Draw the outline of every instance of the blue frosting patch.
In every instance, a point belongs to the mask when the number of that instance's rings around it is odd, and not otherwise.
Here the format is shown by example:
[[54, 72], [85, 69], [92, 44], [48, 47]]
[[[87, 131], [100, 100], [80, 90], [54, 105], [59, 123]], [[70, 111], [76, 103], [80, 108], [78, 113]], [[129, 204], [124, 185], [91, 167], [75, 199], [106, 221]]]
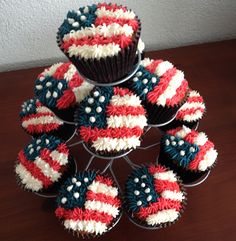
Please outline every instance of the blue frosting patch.
[[162, 137], [161, 141], [163, 149], [163, 150], [172, 160], [177, 161], [178, 165], [184, 167], [188, 167], [191, 161], [194, 160], [195, 157], [199, 151], [199, 147], [195, 144], [191, 144], [185, 141], [178, 137], [173, 136], [168, 134], [167, 134]]
[[74, 10], [70, 11], [67, 13], [67, 17], [59, 28], [59, 34], [62, 39], [64, 35], [70, 33], [71, 30], [75, 31], [82, 30], [80, 29], [87, 27], [91, 27], [93, 23], [94, 24], [96, 17], [97, 17], [95, 13], [97, 9], [97, 6], [94, 4], [89, 6], [78, 8], [80, 9], [76, 11]]
[[93, 127], [101, 128], [105, 128], [107, 124], [106, 121], [106, 107], [109, 103], [111, 98], [112, 97], [114, 92], [112, 87], [97, 87], [93, 89], [93, 90], [80, 104], [79, 108], [77, 112], [77, 118], [78, 126]]
[[51, 108], [55, 108], [57, 104], [57, 100], [62, 96], [64, 91], [68, 88], [67, 81], [64, 79], [59, 80], [55, 79], [51, 76], [45, 76], [44, 78], [42, 77], [38, 79], [36, 79], [35, 84], [35, 93], [36, 97], [40, 100], [41, 103]]
[[155, 189], [154, 184], [154, 179], [152, 175], [148, 172], [148, 168], [146, 167], [142, 167], [133, 171], [129, 177], [126, 182], [126, 199], [128, 207], [130, 211], [135, 213], [139, 211], [141, 207], [145, 207], [149, 206], [150, 203], [154, 203], [158, 200], [159, 196]]
[[92, 183], [96, 176], [96, 172], [94, 171], [83, 171], [85, 172], [80, 172], [78, 173], [73, 177], [68, 178], [65, 182], [62, 188], [60, 189], [59, 194], [56, 201], [58, 207], [61, 207], [67, 210], [77, 208], [75, 207], [83, 208], [85, 203], [87, 190], [88, 186]]
[[22, 118], [28, 115], [32, 114], [36, 114], [36, 100], [34, 99], [30, 99], [26, 101], [22, 104], [22, 108], [20, 114], [19, 114], [21, 118]]
[[153, 90], [155, 86], [159, 83], [160, 79], [154, 74], [151, 73], [142, 66], [140, 66], [138, 70], [134, 76], [130, 80], [128, 84], [129, 84], [129, 88], [130, 88], [140, 97], [142, 101], [145, 101], [146, 99], [147, 94]]
[[31, 141], [31, 143], [24, 148], [24, 153], [26, 156], [28, 160], [32, 161], [36, 160], [34, 159], [39, 156], [42, 149], [46, 148], [52, 151], [56, 149], [58, 145], [62, 143], [62, 141], [58, 138], [54, 136], [44, 134], [44, 135], [41, 136]]

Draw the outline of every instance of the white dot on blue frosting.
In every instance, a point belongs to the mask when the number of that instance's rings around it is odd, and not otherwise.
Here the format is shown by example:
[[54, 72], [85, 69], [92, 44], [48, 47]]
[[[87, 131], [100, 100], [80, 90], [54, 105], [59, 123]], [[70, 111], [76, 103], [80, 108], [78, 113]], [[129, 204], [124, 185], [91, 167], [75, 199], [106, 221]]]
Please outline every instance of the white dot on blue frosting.
[[41, 81], [45, 80], [44, 79], [44, 77], [42, 76], [38, 79]]
[[145, 187], [147, 185], [145, 183], [141, 183], [141, 187]]
[[140, 200], [138, 201], [137, 202], [137, 206], [141, 206], [142, 205], [142, 201]]
[[36, 85], [36, 89], [39, 90], [40, 90], [44, 87], [41, 85]]
[[183, 145], [184, 143], [183, 139], [182, 141], [181, 139], [178, 143], [179, 146]]
[[64, 204], [67, 202], [67, 198], [65, 197], [64, 196], [61, 200], [61, 203]]
[[194, 147], [190, 147], [189, 151], [190, 149], [190, 152], [195, 152], [195, 148]]
[[48, 87], [52, 86], [52, 83], [51, 82], [47, 82], [46, 85]]
[[146, 188], [145, 191], [145, 193], [150, 193], [150, 188]]
[[90, 107], [86, 107], [85, 110], [86, 113], [90, 113], [91, 112], [91, 108]]
[[140, 71], [136, 73], [136, 76], [140, 77], [141, 75], [142, 77], [142, 72]]
[[84, 13], [88, 13], [89, 11], [89, 9], [87, 5], [86, 7], [84, 7], [83, 11]]
[[58, 83], [57, 88], [61, 90], [63, 86], [62, 83]]
[[170, 136], [170, 139], [173, 140], [176, 138], [174, 136]]
[[181, 150], [180, 153], [181, 156], [184, 156], [185, 155], [185, 151], [183, 150]]
[[36, 149], [38, 152], [41, 148], [41, 146], [38, 146]]
[[93, 116], [92, 115], [89, 119], [90, 122], [94, 123], [96, 120], [97, 119]]
[[58, 97], [58, 94], [55, 90], [53, 93], [53, 97], [56, 98]]
[[99, 92], [97, 91], [96, 91], [93, 93], [94, 97], [98, 97], [99, 96]]
[[139, 182], [139, 179], [138, 178], [134, 178], [134, 182], [137, 183]]
[[148, 79], [144, 79], [142, 80], [143, 84], [147, 84], [148, 83]]
[[173, 141], [170, 143], [174, 146], [177, 144], [175, 143], [177, 142]]
[[81, 186], [81, 182], [79, 180], [77, 183], [76, 181], [76, 186], [80, 187]]
[[46, 144], [49, 144], [49, 140], [47, 139], [45, 140]]
[[152, 83], [156, 83], [157, 82], [157, 78], [156, 77], [152, 77], [151, 79]]
[[29, 154], [31, 154], [35, 151], [34, 150], [32, 147], [29, 152]]
[[137, 82], [138, 80], [137, 76], [136, 78], [135, 76], [133, 79], [134, 82]]
[[104, 96], [100, 96], [99, 98], [99, 102], [103, 103], [105, 101], [105, 97]]
[[77, 15], [81, 15], [81, 13], [79, 9], [77, 12]]
[[76, 183], [77, 181], [77, 179], [76, 178], [72, 178], [72, 183]]
[[148, 177], [146, 175], [142, 175], [141, 178], [144, 179]]
[[40, 144], [41, 142], [41, 140], [39, 138], [36, 142], [36, 144]]
[[98, 113], [102, 112], [102, 108], [100, 106], [96, 108], [96, 112]]
[[165, 142], [166, 146], [169, 146], [170, 145], [170, 141], [167, 139]]
[[135, 190], [134, 193], [137, 197], [140, 193], [138, 190]]
[[46, 96], [47, 99], [51, 97], [51, 92], [49, 91], [47, 91]]
[[146, 87], [143, 91], [145, 94], [148, 93], [148, 89]]
[[93, 104], [94, 103], [94, 99], [92, 98], [88, 98], [88, 102], [89, 104]]
[[78, 199], [80, 195], [78, 192], [76, 192], [72, 195], [77, 199]]
[[79, 22], [75, 22], [71, 25], [74, 27], [79, 27]]
[[86, 16], [82, 15], [80, 18], [81, 21], [84, 21], [88, 18]]
[[72, 24], [76, 21], [72, 18], [68, 18], [67, 21], [68, 19], [69, 24]]
[[147, 201], [151, 201], [152, 200], [152, 196], [150, 194], [147, 198]]
[[73, 189], [73, 185], [71, 185], [67, 187], [67, 191], [69, 191], [69, 192]]
[[84, 179], [85, 184], [86, 183], [90, 180], [86, 177]]

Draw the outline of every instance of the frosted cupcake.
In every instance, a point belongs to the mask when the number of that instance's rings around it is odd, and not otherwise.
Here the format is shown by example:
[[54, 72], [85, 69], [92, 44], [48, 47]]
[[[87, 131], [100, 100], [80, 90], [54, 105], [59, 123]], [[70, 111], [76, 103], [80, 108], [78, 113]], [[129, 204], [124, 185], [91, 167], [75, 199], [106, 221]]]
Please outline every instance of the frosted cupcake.
[[78, 237], [95, 237], [104, 234], [110, 230], [116, 223], [118, 221], [121, 214], [121, 201], [119, 195], [119, 191], [112, 178], [98, 174], [93, 171], [84, 171], [76, 174], [75, 176], [68, 178], [60, 190], [57, 200], [57, 208], [55, 212], [56, 216], [62, 221], [65, 228], [76, 233]]
[[187, 100], [180, 109], [179, 109], [175, 118], [172, 122], [167, 125], [159, 128], [163, 130], [173, 129], [184, 125], [188, 127], [193, 129], [197, 127], [199, 122], [202, 118], [206, 110], [205, 104], [203, 99], [201, 95], [196, 91], [192, 89], [189, 93]]
[[125, 7], [114, 4], [100, 3], [84, 7], [82, 7], [77, 10], [69, 11], [66, 18], [61, 26], [60, 26], [57, 37], [59, 46], [64, 53], [83, 75], [90, 79], [100, 83], [111, 83], [123, 77], [132, 70], [135, 62], [137, 49], [141, 28], [141, 24], [135, 13]]
[[63, 121], [59, 120], [51, 110], [44, 106], [36, 99], [31, 99], [26, 101], [22, 104], [22, 108], [20, 113], [21, 125], [24, 130], [30, 135], [34, 137], [37, 137], [43, 134], [48, 134], [57, 136], [66, 141], [67, 140], [71, 138], [75, 132], [75, 126], [63, 123]]
[[[57, 183], [65, 178], [68, 173], [69, 169], [67, 167], [69, 163], [69, 151], [65, 143], [59, 139], [53, 136], [47, 135], [43, 135], [33, 140], [23, 149], [19, 152], [18, 157], [18, 161], [16, 165], [15, 170], [17, 177], [18, 183], [25, 189], [30, 191], [39, 193], [43, 193], [47, 190], [55, 192], [58, 187]], [[75, 172], [70, 172], [72, 176]]]
[[89, 96], [85, 98], [85, 100], [81, 102], [75, 114], [75, 121], [78, 126], [80, 135], [86, 146], [92, 152], [101, 156], [118, 156], [135, 148], [140, 146], [140, 138], [143, 132], [144, 127], [147, 125], [147, 120], [145, 116], [145, 111], [141, 104], [141, 100], [137, 96], [127, 89], [116, 87], [96, 87], [91, 92]]
[[183, 72], [175, 68], [170, 62], [161, 60], [157, 60], [146, 58], [142, 61], [138, 70], [134, 76], [126, 83], [123, 85], [130, 89], [140, 97], [145, 108], [146, 108], [148, 117], [148, 123], [154, 125], [161, 125], [169, 121], [174, 117], [178, 110], [184, 103], [186, 99], [188, 91], [188, 83], [185, 79]]
[[205, 133], [196, 131], [190, 129], [184, 126], [169, 130], [161, 139], [161, 144], [159, 160], [160, 163], [165, 165], [176, 171], [181, 178], [185, 184], [191, 183], [196, 181], [209, 171], [214, 165], [218, 154], [214, 147], [214, 144], [210, 141], [208, 139]]
[[147, 166], [141, 167], [133, 171], [126, 181], [125, 200], [125, 207], [131, 220], [140, 226], [144, 228], [156, 229], [166, 227], [171, 225], [179, 219], [186, 203], [186, 194], [183, 189], [181, 182], [173, 171], [159, 165], [151, 165]]
[[44, 105], [53, 111], [59, 117], [64, 120], [73, 120], [74, 107], [82, 101], [88, 94], [94, 86], [84, 81], [78, 73], [74, 65], [69, 62], [67, 63], [61, 63], [55, 64], [50, 67], [45, 69], [38, 77], [35, 82], [35, 95], [38, 100]]

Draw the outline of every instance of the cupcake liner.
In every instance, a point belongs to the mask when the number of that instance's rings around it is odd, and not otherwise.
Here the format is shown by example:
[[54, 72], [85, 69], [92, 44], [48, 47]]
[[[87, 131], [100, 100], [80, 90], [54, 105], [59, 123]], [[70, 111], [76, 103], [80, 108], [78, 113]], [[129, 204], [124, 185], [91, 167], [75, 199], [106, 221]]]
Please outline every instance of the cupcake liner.
[[19, 186], [24, 190], [35, 194], [38, 196], [46, 198], [54, 198], [57, 196], [58, 192], [59, 189], [64, 182], [69, 176], [74, 175], [77, 171], [77, 164], [75, 159], [71, 156], [69, 156], [69, 160], [65, 170], [64, 171], [61, 177], [58, 181], [54, 183], [49, 187], [47, 189], [43, 189], [37, 192], [30, 190], [25, 188], [21, 181], [21, 180], [17, 174], [16, 177], [16, 181]]
[[94, 59], [86, 59], [78, 57], [71, 57], [65, 52], [61, 46], [61, 40], [58, 33], [57, 40], [58, 45], [63, 52], [70, 60], [76, 67], [81, 74], [94, 81], [100, 83], [111, 83], [117, 81], [123, 77], [132, 70], [136, 57], [136, 53], [141, 32], [141, 21], [137, 18], [138, 24], [139, 22], [139, 27], [134, 36], [133, 41], [129, 46], [123, 49], [115, 56], [103, 58], [99, 59], [100, 60]]
[[[214, 167], [216, 162], [210, 167], [206, 170], [204, 171], [194, 170], [190, 170], [186, 168], [179, 166], [177, 163], [170, 159], [169, 155], [168, 154], [163, 152], [164, 151], [160, 151], [158, 162], [159, 163], [169, 168], [175, 172], [179, 175], [183, 182], [183, 184], [190, 184], [199, 180], [210, 170]], [[162, 146], [160, 146], [160, 150], [162, 150]]]
[[52, 108], [47, 107], [58, 117], [58, 118], [65, 122], [73, 122], [74, 120], [74, 114], [76, 107], [72, 107], [64, 109]]
[[[149, 225], [143, 220], [139, 219], [131, 212], [129, 210], [125, 197], [124, 198], [124, 202], [123, 207], [124, 205], [124, 210], [126, 210], [126, 214], [127, 214], [130, 221], [137, 226], [141, 228], [151, 230], [155, 230], [168, 227], [174, 224], [181, 218], [183, 213], [186, 208], [187, 202], [187, 193], [182, 180], [178, 175], [177, 177], [177, 181], [180, 187], [181, 193], [182, 191], [185, 197], [186, 198], [182, 201], [181, 210], [179, 211], [179, 215], [177, 219], [172, 222], [167, 222], [162, 224], [156, 225], [155, 226]], [[171, 170], [169, 168], [164, 165], [167, 169], [167, 170]], [[148, 165], [142, 165], [143, 167]]]

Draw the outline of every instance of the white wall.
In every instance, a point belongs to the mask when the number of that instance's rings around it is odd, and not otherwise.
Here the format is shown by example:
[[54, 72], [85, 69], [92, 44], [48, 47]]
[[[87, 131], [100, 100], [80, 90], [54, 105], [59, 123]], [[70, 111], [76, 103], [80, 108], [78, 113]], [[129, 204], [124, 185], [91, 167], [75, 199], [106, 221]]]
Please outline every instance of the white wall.
[[[184, 45], [234, 38], [236, 37], [236, 0], [142, 0], [112, 1], [106, 1], [122, 3], [133, 9], [138, 14], [142, 21], [142, 37], [148, 50], [152, 50], [168, 48]], [[68, 10], [77, 8], [94, 2], [96, 1], [74, 0], [0, 0], [0, 71], [2, 71], [50, 64], [63, 59], [63, 55], [60, 51], [56, 44], [55, 38], [57, 29], [62, 22]]]

